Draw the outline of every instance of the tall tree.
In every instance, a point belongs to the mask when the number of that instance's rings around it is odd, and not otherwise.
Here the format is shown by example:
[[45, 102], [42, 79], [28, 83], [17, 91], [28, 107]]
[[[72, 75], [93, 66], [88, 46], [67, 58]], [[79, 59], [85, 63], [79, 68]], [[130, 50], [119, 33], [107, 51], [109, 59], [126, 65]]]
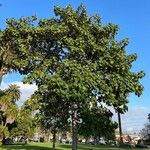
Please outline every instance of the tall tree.
[[38, 91], [36, 91], [32, 97], [34, 97], [37, 101], [39, 105], [38, 110], [37, 116], [40, 118], [38, 119], [41, 125], [41, 128], [45, 131], [51, 131], [51, 132], [53, 136], [53, 149], [55, 149], [56, 135], [57, 132], [60, 131], [66, 130], [69, 125], [68, 121], [66, 120], [69, 118], [68, 109], [68, 105], [65, 101], [61, 95], [56, 95], [56, 93], [51, 92], [51, 89], [47, 90], [42, 89], [44, 88], [39, 88]]
[[[77, 122], [84, 107], [83, 107], [87, 102], [91, 103], [91, 97], [96, 97], [96, 101], [101, 104], [103, 103], [109, 106], [113, 106], [118, 113], [124, 113], [127, 109], [128, 98], [129, 94], [133, 92], [139, 96], [142, 94], [143, 87], [138, 80], [144, 76], [143, 72], [136, 73], [132, 72], [132, 62], [136, 60], [136, 55], [127, 55], [125, 49], [128, 44], [126, 39], [118, 42], [115, 38], [118, 31], [118, 26], [111, 24], [103, 26], [100, 17], [96, 15], [89, 17], [84, 6], [82, 5], [75, 10], [70, 6], [65, 8], [55, 7], [54, 11], [57, 18], [43, 19], [39, 20], [37, 24], [34, 23], [37, 17], [26, 18], [22, 18], [18, 20], [12, 19], [7, 21], [7, 28], [2, 33], [1, 40], [4, 42], [3, 47], [9, 45], [9, 49], [11, 48], [16, 56], [13, 60], [15, 67], [18, 66], [18, 71], [23, 74], [27, 75], [24, 81], [30, 83], [35, 82], [37, 85], [40, 91], [53, 93], [52, 95], [60, 96], [62, 101], [61, 109], [65, 108], [66, 101], [68, 104], [68, 115], [71, 112], [73, 123], [73, 142], [72, 149], [77, 150]], [[49, 102], [53, 99], [50, 96]]]

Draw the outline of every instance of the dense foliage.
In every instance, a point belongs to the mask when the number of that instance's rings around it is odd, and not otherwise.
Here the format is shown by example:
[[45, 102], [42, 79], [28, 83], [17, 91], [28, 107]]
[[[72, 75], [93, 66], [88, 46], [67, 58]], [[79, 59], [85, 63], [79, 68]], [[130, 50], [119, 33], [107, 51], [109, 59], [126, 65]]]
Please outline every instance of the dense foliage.
[[31, 140], [34, 136], [36, 125], [36, 120], [33, 112], [29, 109], [27, 107], [26, 103], [19, 109], [18, 114], [18, 116], [15, 121], [15, 125], [10, 129], [10, 135], [15, 138], [15, 137], [19, 137], [22, 136], [26, 138], [31, 138]]
[[[129, 93], [134, 93], [138, 96], [142, 95], [143, 87], [139, 81], [144, 75], [143, 71], [136, 73], [132, 71], [132, 63], [137, 58], [136, 54], [127, 55], [125, 49], [128, 44], [128, 40], [117, 41], [115, 37], [116, 37], [119, 27], [111, 23], [103, 26], [100, 17], [96, 15], [89, 17], [84, 6], [81, 5], [75, 10], [70, 6], [65, 8], [55, 7], [54, 10], [56, 16], [55, 18], [43, 19], [39, 20], [34, 16], [30, 18], [11, 19], [7, 20], [7, 25], [6, 29], [0, 32], [1, 54], [1, 70], [8, 70], [12, 69], [17, 70], [22, 74], [26, 75], [24, 82], [27, 83], [36, 83], [38, 90], [35, 94], [36, 99], [40, 106], [38, 109], [44, 121], [43, 125], [52, 124], [52, 121], [56, 123], [58, 127], [68, 125], [68, 120], [70, 119], [72, 123], [73, 143], [73, 150], [77, 149], [77, 140], [78, 124], [80, 123], [80, 119], [90, 127], [94, 126], [95, 130], [90, 134], [98, 133], [99, 135], [103, 135], [107, 125], [115, 130], [116, 125], [111, 120], [112, 115], [106, 106], [110, 106], [120, 113], [124, 113], [127, 109], [128, 99]], [[93, 103], [93, 98], [97, 107], [93, 108], [88, 107]], [[99, 129], [100, 125], [101, 123], [103, 128]], [[8, 55], [10, 57], [7, 62]], [[84, 127], [83, 124], [80, 126]]]
[[16, 85], [10, 85], [8, 88], [2, 91], [1, 89], [0, 94], [1, 94], [0, 97], [0, 135], [1, 139], [2, 139], [8, 136], [9, 134], [9, 126], [11, 126], [12, 122], [13, 124], [18, 115], [19, 109], [16, 103], [15, 103], [20, 97], [20, 91], [18, 86]]

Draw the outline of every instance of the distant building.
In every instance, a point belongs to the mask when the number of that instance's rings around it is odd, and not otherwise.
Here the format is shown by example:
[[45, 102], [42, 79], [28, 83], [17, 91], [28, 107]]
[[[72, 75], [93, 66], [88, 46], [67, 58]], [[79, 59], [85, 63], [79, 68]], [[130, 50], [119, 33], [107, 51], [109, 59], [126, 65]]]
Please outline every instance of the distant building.
[[[128, 143], [137, 144], [140, 139], [141, 141], [141, 137], [137, 135], [132, 134], [128, 135], [130, 134], [123, 134], [122, 137], [124, 143]], [[116, 134], [116, 141], [119, 142], [120, 140], [120, 135]]]

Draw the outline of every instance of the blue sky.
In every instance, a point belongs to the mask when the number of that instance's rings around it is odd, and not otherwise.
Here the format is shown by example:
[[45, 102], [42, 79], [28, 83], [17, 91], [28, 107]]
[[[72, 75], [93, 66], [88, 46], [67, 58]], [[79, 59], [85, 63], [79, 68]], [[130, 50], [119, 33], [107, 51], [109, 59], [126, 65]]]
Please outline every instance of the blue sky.
[[[133, 53], [137, 53], [138, 57], [137, 61], [133, 65], [133, 70], [135, 71], [144, 70], [146, 74], [145, 78], [141, 81], [144, 86], [144, 90], [143, 95], [139, 98], [133, 95], [130, 96], [129, 101], [129, 111], [133, 109], [137, 111], [142, 110], [139, 116], [139, 120], [136, 126], [132, 124], [132, 128], [137, 128], [137, 126], [141, 126], [146, 120], [146, 116], [149, 111], [150, 104], [149, 100], [150, 82], [150, 68], [149, 66], [150, 46], [149, 42], [150, 38], [150, 1], [148, 0], [107, 0], [42, 0], [44, 1], [38, 0], [0, 0], [0, 2], [2, 5], [0, 8], [0, 27], [1, 29], [5, 27], [5, 19], [11, 17], [18, 18], [24, 16], [29, 16], [36, 15], [40, 18], [46, 18], [54, 16], [53, 9], [53, 5], [57, 5], [65, 7], [70, 3], [76, 9], [82, 2], [86, 7], [89, 15], [95, 14], [99, 14], [101, 17], [104, 25], [110, 22], [119, 25], [120, 29], [117, 38], [122, 39], [128, 37], [130, 42], [129, 46], [127, 48], [127, 54]], [[21, 80], [21, 76], [14, 74], [5, 77], [3, 81], [6, 83], [16, 82]]]

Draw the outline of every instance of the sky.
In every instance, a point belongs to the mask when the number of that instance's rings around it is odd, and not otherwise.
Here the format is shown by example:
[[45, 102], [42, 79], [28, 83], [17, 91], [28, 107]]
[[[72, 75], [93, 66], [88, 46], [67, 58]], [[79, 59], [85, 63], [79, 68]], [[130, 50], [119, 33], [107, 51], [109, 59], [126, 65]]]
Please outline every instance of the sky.
[[[129, 110], [126, 114], [122, 116], [122, 123], [124, 131], [132, 131], [137, 132], [142, 129], [144, 124], [147, 120], [147, 116], [150, 111], [149, 93], [150, 89], [150, 69], [149, 65], [150, 47], [149, 41], [150, 39], [150, 0], [12, 0], [0, 0], [0, 4], [3, 4], [0, 8], [0, 29], [5, 29], [5, 22], [6, 18], [16, 18], [30, 16], [35, 15], [39, 18], [48, 18], [54, 16], [53, 10], [54, 6], [60, 6], [65, 7], [70, 4], [72, 7], [77, 8], [81, 3], [85, 5], [87, 9], [88, 15], [98, 14], [102, 19], [103, 26], [110, 22], [118, 25], [120, 29], [116, 39], [121, 40], [128, 37], [130, 42], [126, 49], [127, 54], [137, 53], [138, 57], [137, 61], [133, 63], [133, 71], [138, 72], [136, 71], [145, 70], [146, 75], [141, 81], [144, 87], [144, 90], [142, 96], [138, 98], [133, 94], [130, 95], [129, 100]], [[5, 76], [2, 83], [1, 88], [6, 88], [10, 84], [14, 83], [18, 84], [21, 88], [22, 96], [20, 101], [20, 105], [33, 93], [36, 88], [36, 85], [23, 85], [21, 82], [22, 76], [15, 74], [11, 74]], [[114, 119], [117, 120], [117, 118], [115, 114]]]

